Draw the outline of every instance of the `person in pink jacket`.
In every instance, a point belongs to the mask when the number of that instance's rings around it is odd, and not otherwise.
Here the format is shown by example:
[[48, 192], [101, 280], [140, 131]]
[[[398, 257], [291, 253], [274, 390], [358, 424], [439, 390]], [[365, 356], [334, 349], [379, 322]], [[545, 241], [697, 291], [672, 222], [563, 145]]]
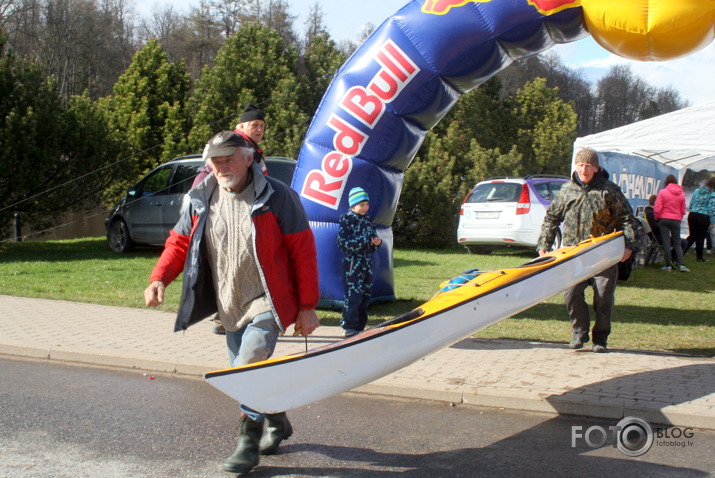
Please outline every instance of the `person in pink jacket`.
[[[665, 178], [665, 187], [658, 193], [654, 207], [654, 212], [655, 218], [658, 222], [663, 242], [664, 254], [666, 264], [662, 269], [667, 271], [671, 271], [677, 269], [683, 272], [689, 272], [689, 270], [683, 263], [683, 252], [681, 242], [681, 235], [680, 231], [682, 218], [685, 214], [685, 198], [682, 187], [677, 184], [677, 178], [671, 174]], [[670, 252], [671, 246], [674, 248], [677, 264], [673, 262]]]

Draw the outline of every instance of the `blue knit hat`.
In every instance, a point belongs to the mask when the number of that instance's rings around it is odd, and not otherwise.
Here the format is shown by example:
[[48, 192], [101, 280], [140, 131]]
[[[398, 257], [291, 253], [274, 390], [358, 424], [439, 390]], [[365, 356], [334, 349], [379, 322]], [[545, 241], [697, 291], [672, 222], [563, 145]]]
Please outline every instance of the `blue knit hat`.
[[349, 195], [349, 207], [353, 208], [352, 207], [357, 204], [364, 201], [369, 201], [368, 195], [363, 188], [359, 187], [355, 187], [350, 190]]

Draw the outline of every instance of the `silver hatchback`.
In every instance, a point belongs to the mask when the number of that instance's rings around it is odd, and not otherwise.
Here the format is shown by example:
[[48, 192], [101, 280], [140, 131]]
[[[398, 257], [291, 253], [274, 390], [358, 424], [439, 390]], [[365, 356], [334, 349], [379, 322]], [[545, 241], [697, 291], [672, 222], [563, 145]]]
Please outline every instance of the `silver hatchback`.
[[[183, 210], [188, 204], [186, 195], [190, 189], [195, 178], [205, 164], [200, 154], [177, 158], [158, 167], [152, 171], [131, 188], [127, 192], [109, 213], [105, 223], [107, 237], [111, 250], [121, 253], [132, 251], [137, 244], [163, 246], [171, 230], [178, 220]], [[296, 160], [282, 157], [265, 157], [268, 174], [290, 185], [296, 165]]]

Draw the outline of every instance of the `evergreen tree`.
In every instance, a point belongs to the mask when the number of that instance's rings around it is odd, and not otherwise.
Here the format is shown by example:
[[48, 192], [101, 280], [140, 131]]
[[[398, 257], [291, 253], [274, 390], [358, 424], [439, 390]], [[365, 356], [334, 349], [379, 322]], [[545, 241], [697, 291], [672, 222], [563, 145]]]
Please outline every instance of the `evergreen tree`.
[[337, 69], [345, 62], [346, 58], [338, 49], [335, 43], [327, 33], [320, 33], [313, 36], [310, 41], [307, 49], [303, 56], [303, 66], [306, 73], [300, 77], [305, 83], [309, 91], [307, 98], [308, 102], [304, 106], [303, 110], [311, 115], [314, 113], [332, 80]]
[[476, 182], [492, 175], [505, 175], [516, 168], [521, 161], [521, 157], [514, 147], [507, 154], [503, 154], [497, 149], [485, 149], [466, 132], [460, 122], [452, 120], [443, 136], [436, 132], [428, 133], [428, 137], [418, 156], [405, 172], [403, 186], [393, 227], [396, 244], [401, 246], [442, 247], [455, 243], [456, 232], [460, 204]]
[[252, 103], [262, 108], [266, 114], [266, 137], [261, 145], [268, 155], [282, 155], [295, 157], [302, 136], [294, 129], [306, 122], [308, 116], [300, 107], [306, 103], [307, 89], [297, 80], [297, 54], [293, 46], [287, 47], [278, 34], [261, 25], [248, 25], [240, 28], [235, 35], [227, 40], [217, 54], [213, 66], [205, 68], [196, 88], [191, 104], [194, 125], [189, 138], [189, 144], [193, 149], [200, 150], [207, 140], [218, 131], [234, 128], [246, 103]]
[[501, 97], [502, 83], [498, 77], [493, 77], [477, 88], [468, 93], [463, 95], [442, 121], [432, 130], [437, 134], [445, 134], [447, 127], [454, 121], [459, 122], [461, 134], [473, 139], [482, 147], [488, 149], [498, 149], [503, 152], [509, 151], [513, 145], [514, 129], [512, 114], [508, 105]]
[[536, 174], [555, 174], [566, 175], [570, 172], [571, 153], [576, 135], [576, 114], [571, 105], [563, 102], [558, 95], [558, 88], [547, 88], [545, 79], [538, 78], [526, 84], [511, 100], [513, 117], [516, 127], [515, 143], [524, 160], [514, 173], [519, 175]]
[[186, 106], [191, 83], [182, 62], [176, 64], [169, 62], [157, 40], [153, 39], [135, 55], [131, 65], [114, 86], [114, 96], [104, 99], [103, 103], [114, 137], [124, 145], [123, 157], [127, 160], [115, 183], [107, 193], [107, 203], [113, 202], [135, 181], [155, 167], [181, 154], [191, 152], [186, 143], [186, 136], [191, 128]]
[[20, 213], [24, 225], [39, 231], [55, 225], [63, 214], [97, 204], [97, 194], [108, 182], [104, 166], [112, 160], [113, 144], [105, 139], [106, 126], [99, 113], [86, 96], [70, 99], [68, 109], [64, 108], [54, 79], [46, 76], [38, 63], [20, 60], [5, 51], [5, 38], [0, 36], [0, 116], [5, 119], [0, 125], [0, 167], [4, 173], [0, 176], [0, 189], [4, 192], [0, 198], [0, 238], [9, 238], [13, 214]]

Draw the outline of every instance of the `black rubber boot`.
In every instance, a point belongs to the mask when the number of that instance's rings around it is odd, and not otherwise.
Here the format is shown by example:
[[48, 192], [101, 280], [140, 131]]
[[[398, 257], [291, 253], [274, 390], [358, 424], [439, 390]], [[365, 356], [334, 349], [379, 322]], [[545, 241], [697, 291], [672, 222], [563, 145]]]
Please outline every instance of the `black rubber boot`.
[[266, 433], [260, 441], [260, 454], [265, 455], [270, 455], [275, 454], [281, 442], [292, 436], [293, 431], [292, 426], [287, 417], [286, 412], [274, 414], [266, 414]]
[[237, 441], [237, 447], [233, 454], [224, 462], [222, 469], [224, 472], [241, 474], [242, 473], [247, 473], [255, 467], [259, 462], [259, 444], [263, 430], [263, 422], [254, 421], [244, 415], [241, 419], [239, 426], [239, 433]]

